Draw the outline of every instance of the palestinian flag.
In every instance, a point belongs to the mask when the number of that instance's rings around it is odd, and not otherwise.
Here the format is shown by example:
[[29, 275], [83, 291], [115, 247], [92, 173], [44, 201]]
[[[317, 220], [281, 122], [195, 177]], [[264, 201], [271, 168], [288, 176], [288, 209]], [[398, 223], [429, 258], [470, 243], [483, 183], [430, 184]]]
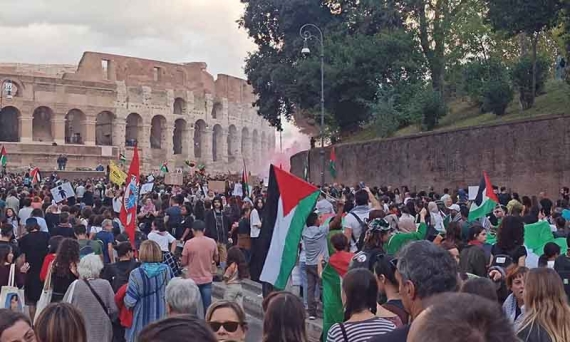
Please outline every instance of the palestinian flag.
[[40, 183], [42, 178], [40, 170], [37, 166], [30, 171], [30, 175], [32, 179], [32, 184], [38, 184]]
[[121, 163], [125, 163], [127, 159], [124, 153], [120, 153], [119, 158], [119, 159]]
[[244, 159], [243, 163], [243, 167], [241, 183], [242, 183], [243, 196], [244, 198], [249, 196], [248, 174], [247, 171], [245, 161]]
[[486, 172], [483, 172], [483, 177], [481, 180], [476, 198], [471, 204], [468, 220], [472, 221], [485, 216], [492, 211], [499, 202], [497, 197], [493, 190], [492, 185]]
[[[345, 275], [339, 272], [339, 268], [335, 266], [333, 262], [329, 262], [325, 267], [321, 275], [322, 286], [323, 316], [323, 336], [327, 336], [328, 331], [333, 324], [344, 322], [344, 311], [341, 294], [342, 290], [342, 277]], [[339, 231], [330, 231], [328, 238], [328, 245], [329, 255], [333, 255], [335, 251], [329, 239], [334, 235], [339, 233]]]
[[331, 150], [329, 162], [329, 171], [333, 179], [336, 179], [337, 174], [336, 165], [336, 158], [335, 147], [333, 146]]
[[164, 173], [168, 173], [169, 171], [168, 167], [166, 162], [164, 163], [163, 163], [160, 169], [160, 171]]
[[3, 145], [0, 154], [0, 164], [2, 167], [6, 167], [7, 163], [7, 154], [6, 150], [4, 146]]
[[314, 208], [320, 192], [316, 187], [271, 164], [270, 170], [267, 201], [264, 209], [261, 232], [259, 238], [259, 253], [254, 252], [252, 258], [253, 262], [251, 266], [252, 280], [261, 272], [259, 280], [272, 284], [276, 289], [281, 290], [285, 289], [289, 278], [297, 261], [298, 249], [303, 229], [307, 218]]

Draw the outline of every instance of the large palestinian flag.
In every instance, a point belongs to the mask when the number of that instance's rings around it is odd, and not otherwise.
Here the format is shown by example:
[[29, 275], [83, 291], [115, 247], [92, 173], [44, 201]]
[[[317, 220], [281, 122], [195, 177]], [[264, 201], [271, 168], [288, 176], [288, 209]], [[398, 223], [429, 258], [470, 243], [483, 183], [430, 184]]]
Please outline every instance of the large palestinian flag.
[[260, 280], [271, 284], [276, 288], [281, 290], [285, 289], [290, 275], [296, 263], [301, 235], [307, 218], [315, 206], [319, 193], [316, 187], [271, 164], [270, 170], [267, 201], [264, 210], [258, 250], [252, 258], [256, 264], [251, 267], [252, 279], [256, 276], [257, 272], [261, 271]]
[[471, 221], [478, 219], [485, 216], [492, 211], [499, 202], [497, 197], [493, 190], [492, 185], [486, 172], [483, 172], [483, 177], [481, 180], [476, 198], [471, 204], [468, 220]]

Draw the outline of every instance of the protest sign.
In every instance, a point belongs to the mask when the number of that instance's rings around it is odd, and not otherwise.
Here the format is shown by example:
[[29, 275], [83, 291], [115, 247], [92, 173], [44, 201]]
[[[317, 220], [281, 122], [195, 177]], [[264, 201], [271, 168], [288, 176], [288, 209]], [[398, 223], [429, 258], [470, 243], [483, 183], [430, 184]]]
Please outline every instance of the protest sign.
[[109, 180], [114, 184], [122, 186], [126, 182], [127, 174], [120, 169], [112, 160], [109, 165], [109, 169], [110, 171], [109, 176]]
[[70, 183], [66, 182], [53, 188], [50, 190], [52, 195], [53, 200], [57, 203], [59, 203], [71, 197], [75, 197], [75, 193]]
[[143, 195], [147, 193], [152, 192], [154, 185], [154, 183], [146, 183], [142, 185], [140, 191], [140, 195]]
[[166, 173], [165, 178], [165, 184], [170, 185], [183, 185], [183, 174], [179, 173]]
[[208, 185], [209, 190], [211, 190], [219, 194], [221, 194], [225, 193], [226, 184], [225, 181], [210, 181], [209, 180]]

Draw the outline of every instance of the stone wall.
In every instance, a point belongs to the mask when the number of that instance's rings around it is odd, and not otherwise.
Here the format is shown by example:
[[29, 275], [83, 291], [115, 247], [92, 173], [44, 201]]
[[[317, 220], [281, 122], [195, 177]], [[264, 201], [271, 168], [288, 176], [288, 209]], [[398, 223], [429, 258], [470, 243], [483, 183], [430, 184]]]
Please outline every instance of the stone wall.
[[[458, 130], [419, 134], [406, 137], [337, 145], [335, 149], [337, 160], [337, 181], [350, 185], [363, 181], [370, 185], [408, 186], [413, 190], [423, 190], [430, 186], [440, 190], [445, 187], [451, 188], [478, 185], [483, 170], [487, 171], [493, 184], [507, 187], [522, 194], [534, 195], [541, 191], [547, 191], [552, 197], [556, 197], [560, 186], [570, 185], [570, 115], [557, 115], [511, 122], [506, 124], [481, 126]], [[320, 182], [321, 163], [318, 149], [310, 151], [310, 180], [316, 183]], [[291, 169], [293, 173], [300, 176], [307, 158], [307, 150], [291, 157]], [[327, 183], [332, 182], [328, 169], [330, 149], [326, 149], [325, 154], [327, 169], [325, 173]]]

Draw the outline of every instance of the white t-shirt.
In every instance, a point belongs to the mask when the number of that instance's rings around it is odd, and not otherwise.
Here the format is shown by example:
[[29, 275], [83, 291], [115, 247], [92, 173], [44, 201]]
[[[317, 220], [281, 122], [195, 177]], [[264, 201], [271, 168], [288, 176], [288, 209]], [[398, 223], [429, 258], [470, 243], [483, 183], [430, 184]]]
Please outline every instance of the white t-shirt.
[[253, 238], [258, 238], [260, 234], [261, 221], [257, 209], [253, 209], [250, 215], [250, 237]]
[[[350, 238], [350, 251], [354, 253], [357, 249], [356, 243], [359, 239], [362, 232], [362, 226], [354, 216], [351, 212], [345, 216], [344, 221], [344, 227], [352, 229], [352, 236], [355, 238]], [[355, 211], [354, 214], [356, 214], [365, 225], [369, 217], [369, 211], [363, 212], [365, 211]]]
[[85, 191], [86, 191], [84, 186], [80, 185], [75, 189], [76, 196], [79, 198], [83, 198]]
[[156, 242], [160, 247], [162, 252], [168, 252], [169, 250], [169, 244], [177, 240], [169, 233], [167, 232], [162, 232], [151, 231], [148, 236], [148, 240], [150, 240]]
[[113, 209], [115, 213], [119, 213], [121, 212], [122, 198], [123, 197], [116, 197], [118, 198], [113, 198]]

